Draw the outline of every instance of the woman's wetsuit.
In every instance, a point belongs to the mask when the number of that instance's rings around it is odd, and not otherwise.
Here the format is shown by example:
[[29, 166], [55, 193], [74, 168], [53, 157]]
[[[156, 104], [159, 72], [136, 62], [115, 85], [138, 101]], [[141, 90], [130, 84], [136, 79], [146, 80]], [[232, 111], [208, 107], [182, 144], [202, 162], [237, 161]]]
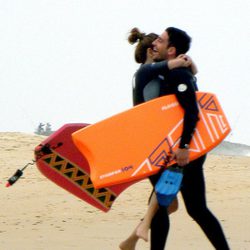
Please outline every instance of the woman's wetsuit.
[[[180, 68], [169, 71], [166, 62], [150, 64], [142, 65], [136, 73], [134, 78], [133, 95], [134, 106], [135, 105], [160, 96], [171, 94], [175, 94], [180, 104], [184, 110], [184, 125], [180, 145], [189, 144], [198, 119], [198, 110], [195, 93], [197, 89], [195, 78], [187, 68]], [[229, 248], [219, 222], [209, 210], [206, 205], [205, 186], [205, 182], [203, 172], [203, 166], [206, 156], [203, 156], [193, 161], [184, 167], [184, 174], [182, 183], [181, 192], [188, 213], [199, 225], [215, 248], [221, 250], [228, 250]], [[165, 245], [169, 229], [169, 217], [166, 208], [160, 206], [153, 219], [151, 225], [151, 250], [163, 250]], [[160, 175], [160, 174], [149, 177], [152, 184], [154, 187]]]

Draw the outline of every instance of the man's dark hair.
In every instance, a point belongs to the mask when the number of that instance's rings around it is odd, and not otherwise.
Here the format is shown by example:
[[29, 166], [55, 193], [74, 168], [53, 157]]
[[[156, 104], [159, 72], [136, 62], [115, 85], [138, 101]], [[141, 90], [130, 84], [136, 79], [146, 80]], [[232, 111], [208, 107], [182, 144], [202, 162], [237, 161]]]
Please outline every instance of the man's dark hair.
[[170, 27], [166, 29], [167, 34], [168, 32], [169, 40], [169, 47], [172, 46], [176, 48], [176, 55], [184, 54], [189, 50], [191, 43], [191, 37], [184, 31], [174, 27]]

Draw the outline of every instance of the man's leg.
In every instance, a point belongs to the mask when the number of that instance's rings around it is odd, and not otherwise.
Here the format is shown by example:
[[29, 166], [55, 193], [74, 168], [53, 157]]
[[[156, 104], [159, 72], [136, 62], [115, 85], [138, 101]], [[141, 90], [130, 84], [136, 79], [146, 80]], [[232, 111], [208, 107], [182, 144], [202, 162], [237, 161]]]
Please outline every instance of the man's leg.
[[205, 234], [216, 249], [223, 250], [228, 250], [229, 248], [222, 229], [220, 223], [207, 207], [206, 201], [205, 188], [205, 183], [203, 171], [203, 167], [202, 166], [205, 160], [205, 156], [197, 159], [184, 168], [184, 173], [181, 191], [188, 214], [198, 223]]

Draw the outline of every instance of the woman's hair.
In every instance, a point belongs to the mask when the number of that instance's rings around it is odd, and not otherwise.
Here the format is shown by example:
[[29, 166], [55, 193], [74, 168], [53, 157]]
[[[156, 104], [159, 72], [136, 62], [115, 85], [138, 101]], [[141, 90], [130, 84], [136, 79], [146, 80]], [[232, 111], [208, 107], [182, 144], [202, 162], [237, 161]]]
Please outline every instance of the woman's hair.
[[148, 48], [152, 48], [152, 43], [158, 36], [158, 35], [154, 33], [150, 33], [148, 34], [140, 32], [141, 31], [137, 28], [133, 28], [130, 32], [130, 33], [128, 37], [128, 41], [130, 44], [134, 44], [137, 43], [134, 56], [135, 56], [135, 61], [138, 63], [142, 63], [144, 64], [147, 58], [147, 50]]

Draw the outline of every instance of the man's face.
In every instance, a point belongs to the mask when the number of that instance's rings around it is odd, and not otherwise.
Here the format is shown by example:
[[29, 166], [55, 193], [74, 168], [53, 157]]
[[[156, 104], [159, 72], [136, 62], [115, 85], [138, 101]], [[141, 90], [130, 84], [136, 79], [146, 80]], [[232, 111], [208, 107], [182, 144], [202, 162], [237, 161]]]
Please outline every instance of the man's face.
[[152, 43], [153, 47], [153, 60], [156, 61], [160, 61], [168, 59], [168, 50], [169, 40], [168, 33], [165, 31]]

